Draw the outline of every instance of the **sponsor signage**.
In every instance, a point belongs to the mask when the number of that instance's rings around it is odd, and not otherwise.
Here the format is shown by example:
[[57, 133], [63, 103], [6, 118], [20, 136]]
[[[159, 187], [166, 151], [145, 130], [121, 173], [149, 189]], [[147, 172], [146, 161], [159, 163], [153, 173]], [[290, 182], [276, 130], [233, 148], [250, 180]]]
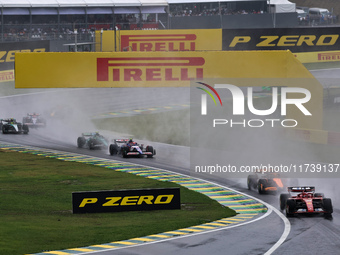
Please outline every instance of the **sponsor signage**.
[[78, 192], [73, 192], [72, 195], [73, 213], [93, 213], [110, 212], [133, 211], [155, 210], [176, 209], [180, 209], [180, 188], [167, 188], [165, 189], [146, 189], [124, 190], [102, 191]]
[[96, 39], [96, 51], [109, 52], [117, 51], [128, 52], [178, 52], [201, 51], [208, 51], [269, 50], [289, 50], [293, 52], [299, 60], [304, 63], [315, 62], [320, 62], [339, 61], [340, 57], [337, 51], [340, 51], [339, 32], [337, 28], [333, 27], [327, 27], [319, 28], [311, 27], [309, 28], [301, 28], [287, 29], [283, 28], [267, 29], [210, 29], [188, 30], [125, 30], [114, 33], [114, 31], [105, 31], [101, 35], [97, 30]]
[[340, 46], [339, 29], [336, 27], [328, 27], [316, 28], [301, 28], [287, 29], [283, 28], [267, 29], [223, 29], [222, 36], [223, 43], [222, 50], [228, 50], [226, 51], [235, 50], [289, 50], [294, 53], [299, 52], [306, 52], [325, 51], [340, 50]]
[[14, 70], [8, 70], [6, 71], [0, 71], [0, 82], [14, 81]]
[[[286, 77], [286, 71], [280, 65], [285, 65], [290, 62], [292, 77], [301, 77], [300, 73], [293, 68], [298, 62], [291, 53], [282, 51], [254, 51], [250, 52], [214, 51], [187, 51], [183, 52], [113, 52], [109, 53], [87, 52], [66, 52], [56, 53], [52, 52], [38, 53], [17, 53], [15, 59], [15, 88], [39, 88], [62, 87], [174, 87], [189, 86], [191, 80], [200, 80], [208, 78], [239, 77], [257, 78], [264, 77]], [[244, 64], [247, 60], [247, 65], [252, 66], [246, 73], [244, 70]], [[272, 64], [277, 58], [276, 65]], [[286, 59], [288, 53], [290, 58]]]
[[321, 61], [340, 61], [340, 52], [321, 52], [323, 53], [318, 53], [318, 60]]
[[14, 81], [14, 66], [15, 54], [19, 52], [44, 52], [49, 51], [49, 41], [35, 41], [31, 42], [14, 42], [0, 43], [0, 83], [3, 82]]
[[130, 51], [128, 50], [135, 51], [195, 51], [196, 47], [196, 42], [197, 38], [196, 34], [186, 34], [168, 34], [154, 35], [150, 34], [142, 35], [121, 35], [121, 50], [124, 51]]
[[134, 81], [189, 81], [192, 79], [203, 79], [203, 66], [205, 62], [204, 58], [200, 57], [156, 57], [152, 58], [148, 57], [142, 58], [128, 58], [97, 58], [97, 81], [110, 81], [114, 82], [125, 81], [129, 82]]
[[7, 70], [13, 70], [14, 68], [14, 64], [15, 54], [19, 52], [48, 52], [49, 50], [49, 41], [45, 40], [41, 40], [43, 41], [22, 42], [0, 43], [0, 71]]
[[115, 33], [114, 31], [103, 31], [103, 34], [96, 32], [96, 51], [101, 51], [105, 52], [110, 51], [122, 51], [145, 52], [149, 52], [160, 51], [164, 52], [171, 51], [189, 51], [212, 50], [222, 50], [222, 29], [206, 29], [188, 30], [182, 29], [180, 30], [123, 30]]
[[302, 63], [310, 63], [325, 62], [340, 61], [340, 50], [338, 51], [334, 51], [314, 52], [304, 52], [296, 53], [294, 54], [298, 60]]

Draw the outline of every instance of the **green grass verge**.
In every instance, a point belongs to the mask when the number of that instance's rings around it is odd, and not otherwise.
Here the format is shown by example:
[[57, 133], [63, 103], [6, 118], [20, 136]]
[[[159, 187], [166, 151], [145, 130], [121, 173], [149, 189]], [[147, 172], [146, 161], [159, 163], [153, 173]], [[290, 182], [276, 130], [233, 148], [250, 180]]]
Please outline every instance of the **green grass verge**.
[[[101, 130], [116, 131], [114, 132], [133, 134], [133, 137], [139, 139], [143, 139], [177, 145], [190, 146], [190, 109], [163, 112], [141, 115], [136, 115], [125, 117], [117, 117], [101, 119], [97, 119], [93, 122], [96, 127]], [[324, 90], [324, 104], [325, 106], [323, 110], [324, 128], [326, 130], [340, 132], [340, 112], [338, 107], [333, 102], [335, 97], [340, 97], [340, 88], [328, 88]], [[255, 107], [258, 109], [267, 109], [269, 104], [271, 104], [271, 97], [262, 97], [262, 98], [254, 100]]]
[[[134, 138], [144, 139], [171, 144], [190, 146], [190, 109], [183, 109], [183, 110], [163, 112], [144, 115], [139, 115], [127, 117], [118, 117], [96, 120], [95, 123], [98, 129], [134, 134]], [[294, 148], [301, 148], [305, 153], [301, 153], [301, 159], [333, 163], [337, 163], [340, 155], [339, 145], [328, 145], [308, 143], [308, 150], [304, 149], [307, 143], [300, 141], [289, 141], [286, 146], [285, 150], [289, 156], [290, 151], [295, 152]], [[339, 107], [333, 103], [335, 97], [340, 97], [340, 88], [324, 89], [324, 102], [325, 106], [323, 110], [323, 122], [324, 130], [340, 132], [340, 114]], [[254, 101], [257, 109], [267, 109], [271, 102], [271, 97], [264, 97]], [[232, 130], [227, 134], [233, 137]]]
[[180, 187], [181, 193], [181, 210], [167, 210], [89, 214], [72, 214], [72, 192], [79, 191], [111, 190], [126, 189], [179, 187], [176, 183], [158, 181], [141, 177], [131, 174], [119, 172], [96, 166], [73, 162], [67, 162], [35, 155], [8, 151], [0, 150], [0, 162], [2, 162], [0, 172], [0, 187], [1, 191], [0, 210], [1, 220], [0, 237], [0, 254], [12, 255], [42, 252], [48, 250], [55, 250], [87, 246], [149, 235], [191, 226], [235, 215], [234, 211], [221, 205], [217, 202], [199, 193]]
[[336, 61], [334, 62], [328, 62], [312, 63], [304, 63], [303, 65], [309, 70], [326, 69], [336, 68], [340, 68], [340, 62]]
[[93, 122], [96, 127], [103, 130], [116, 131], [114, 132], [133, 134], [133, 137], [139, 139], [144, 139], [171, 144], [190, 146], [190, 109], [185, 109], [183, 110], [179, 110], [156, 113], [151, 114], [137, 115], [125, 117], [118, 117], [101, 119], [97, 119]]
[[0, 82], [0, 96], [7, 96], [21, 94], [26, 94], [40, 92], [46, 91], [46, 89], [16, 89], [15, 86], [15, 82], [13, 81], [8, 81], [6, 82]]

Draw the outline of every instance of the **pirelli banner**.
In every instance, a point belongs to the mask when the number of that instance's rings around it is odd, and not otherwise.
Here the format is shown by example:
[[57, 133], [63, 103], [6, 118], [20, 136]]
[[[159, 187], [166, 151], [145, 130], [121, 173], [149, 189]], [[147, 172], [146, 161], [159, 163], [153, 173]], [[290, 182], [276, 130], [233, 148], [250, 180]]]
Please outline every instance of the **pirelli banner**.
[[47, 88], [70, 87], [171, 87], [190, 86], [191, 79], [219, 78], [230, 77], [239, 78], [280, 78], [289, 77], [293, 78], [306, 76], [312, 77], [290, 51], [233, 51], [189, 52], [121, 52], [113, 53], [81, 52], [17, 53], [15, 57], [15, 88]]
[[3, 82], [14, 81], [14, 70], [8, 70], [4, 71], [0, 71], [0, 82]]
[[289, 50], [294, 53], [304, 52], [331, 51], [340, 50], [340, 31], [338, 27], [323, 27], [317, 28], [311, 27], [313, 28], [292, 28], [286, 29], [282, 28], [268, 29], [223, 29], [223, 50], [229, 51], [242, 50]]
[[19, 52], [48, 52], [50, 49], [50, 45], [49, 41], [34, 41], [30, 42], [14, 42], [0, 43], [0, 82], [9, 81], [14, 81], [14, 66], [15, 54]]
[[301, 61], [301, 63], [308, 63], [327, 62], [340, 61], [340, 50], [336, 51], [332, 51], [312, 52], [306, 52], [296, 53], [294, 54], [299, 61]]
[[189, 30], [182, 29], [184, 30], [124, 30], [116, 32], [114, 31], [103, 31], [102, 35], [100, 31], [96, 31], [96, 52], [129, 51], [144, 51], [148, 52], [155, 51], [193, 51], [210, 50], [214, 51], [222, 49], [222, 29], [211, 29]]
[[180, 188], [167, 188], [165, 189], [146, 189], [105, 191], [77, 192], [72, 193], [73, 213], [92, 213], [111, 212], [132, 211], [155, 210], [180, 209]]

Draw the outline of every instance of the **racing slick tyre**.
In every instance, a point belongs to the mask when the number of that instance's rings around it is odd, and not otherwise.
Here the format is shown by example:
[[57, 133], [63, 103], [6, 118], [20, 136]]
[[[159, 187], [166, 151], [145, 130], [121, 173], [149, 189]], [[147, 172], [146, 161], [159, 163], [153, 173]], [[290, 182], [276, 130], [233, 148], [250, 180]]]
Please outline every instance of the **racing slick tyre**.
[[117, 155], [118, 151], [118, 146], [115, 144], [111, 144], [109, 148], [109, 152], [111, 156], [113, 155]]
[[252, 190], [251, 189], [254, 185], [254, 175], [248, 175], [247, 180], [247, 184], [248, 190]]
[[280, 194], [280, 201], [279, 199], [280, 203], [280, 209], [283, 210], [285, 209], [287, 200], [290, 196], [288, 193], [282, 193], [284, 194]]
[[248, 175], [247, 180], [247, 186], [248, 190], [251, 190], [251, 181]]
[[78, 149], [79, 148], [83, 148], [84, 144], [85, 146], [86, 141], [84, 137], [78, 137], [77, 142]]
[[2, 133], [4, 134], [8, 134], [8, 130], [7, 130], [6, 126], [2, 126]]
[[154, 154], [154, 150], [152, 146], [147, 146], [146, 149], [147, 152], [152, 152], [152, 155], [147, 155], [147, 158], [152, 158], [155, 153]]
[[29, 127], [27, 125], [23, 125], [23, 134], [28, 134], [29, 130]]
[[95, 148], [95, 142], [93, 140], [89, 140], [88, 145], [89, 143], [89, 148], [90, 150], [94, 150]]
[[296, 207], [296, 201], [292, 199], [288, 199], [286, 202], [286, 216], [288, 217], [292, 217], [294, 214]]
[[126, 148], [122, 148], [122, 152], [121, 150], [122, 156], [123, 158], [127, 158], [128, 157], [127, 152], [128, 154], [128, 149]]
[[324, 193], [316, 193], [315, 192], [314, 197], [322, 197], [323, 198], [324, 197]]
[[324, 198], [323, 201], [323, 207], [324, 211], [327, 211], [323, 214], [327, 217], [330, 217], [333, 212], [333, 208], [332, 203], [330, 198]]
[[260, 194], [264, 194], [265, 192], [265, 185], [264, 180], [259, 180], [258, 185], [257, 189], [258, 187], [258, 193]]

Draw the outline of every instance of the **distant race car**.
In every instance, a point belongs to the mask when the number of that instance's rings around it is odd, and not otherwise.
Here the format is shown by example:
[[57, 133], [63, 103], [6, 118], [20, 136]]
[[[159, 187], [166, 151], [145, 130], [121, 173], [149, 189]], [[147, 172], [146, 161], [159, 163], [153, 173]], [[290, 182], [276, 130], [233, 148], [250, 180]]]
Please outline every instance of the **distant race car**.
[[103, 149], [107, 148], [109, 143], [108, 139], [101, 135], [97, 132], [88, 132], [86, 133], [82, 133], [82, 134], [77, 140], [77, 144], [78, 148], [89, 148], [90, 150], [97, 149]]
[[62, 105], [58, 105], [44, 112], [44, 115], [49, 117], [49, 119], [53, 119], [66, 120], [72, 118], [73, 115], [74, 117], [74, 108], [70, 105], [64, 104], [60, 104]]
[[123, 157], [140, 157], [147, 156], [148, 158], [152, 158], [155, 154], [156, 156], [156, 151], [153, 147], [149, 145], [145, 146], [143, 144], [139, 144], [131, 139], [114, 139], [113, 141], [114, 143], [109, 145], [109, 151], [110, 155], [120, 155]]
[[42, 118], [40, 114], [35, 114], [37, 113], [30, 114], [28, 113], [26, 117], [23, 117], [23, 121], [22, 122], [23, 124], [28, 126], [32, 128], [45, 127], [46, 127], [46, 120], [43, 118]]
[[[286, 211], [287, 218], [296, 214], [305, 213], [309, 214], [314, 213], [324, 213], [324, 215], [329, 217], [333, 212], [332, 202], [330, 198], [325, 198], [323, 193], [315, 193], [315, 187], [287, 187], [289, 193], [284, 193], [280, 195], [280, 209]], [[294, 195], [291, 193], [295, 193]]]
[[28, 134], [29, 130], [29, 128], [28, 126], [16, 121], [16, 119], [12, 118], [8, 118], [10, 119], [1, 119], [0, 122], [0, 128], [3, 134], [10, 134], [8, 133], [15, 134]]
[[256, 172], [250, 175], [248, 175], [247, 180], [247, 186], [249, 190], [253, 189], [257, 189], [259, 193], [259, 194], [263, 194], [267, 192], [272, 192], [283, 191], [284, 187], [284, 181], [279, 177], [281, 176], [277, 173], [268, 171], [264, 171], [261, 169]]

